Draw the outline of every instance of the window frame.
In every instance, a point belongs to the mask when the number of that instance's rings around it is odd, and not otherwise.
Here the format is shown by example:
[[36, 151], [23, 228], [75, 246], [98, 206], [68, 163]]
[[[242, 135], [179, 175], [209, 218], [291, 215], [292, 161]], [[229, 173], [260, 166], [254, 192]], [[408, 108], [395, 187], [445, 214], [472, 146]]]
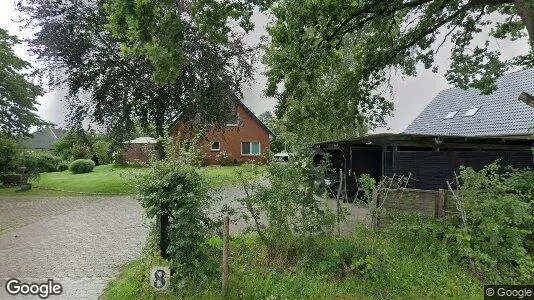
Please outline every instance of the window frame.
[[464, 117], [472, 117], [474, 116], [480, 111], [481, 107], [481, 106], [477, 106], [479, 107], [472, 107], [467, 110], [464, 114]]
[[[241, 156], [261, 156], [261, 142], [259, 141], [241, 141], [240, 144], [241, 148], [240, 146], [241, 152]], [[243, 151], [243, 144], [245, 143], [249, 143], [249, 154], [244, 154]], [[257, 143], [258, 145], [258, 154], [253, 154], [252, 151], [252, 143]]]
[[[220, 141], [211, 141], [210, 144], [210, 151], [217, 152], [221, 151], [221, 145]], [[212, 147], [214, 146], [213, 145], [214, 143], [218, 143], [218, 147], [219, 146], [217, 149]]]
[[459, 112], [461, 110], [457, 109], [459, 110], [454, 110], [447, 113], [443, 118], [443, 120], [453, 119]]

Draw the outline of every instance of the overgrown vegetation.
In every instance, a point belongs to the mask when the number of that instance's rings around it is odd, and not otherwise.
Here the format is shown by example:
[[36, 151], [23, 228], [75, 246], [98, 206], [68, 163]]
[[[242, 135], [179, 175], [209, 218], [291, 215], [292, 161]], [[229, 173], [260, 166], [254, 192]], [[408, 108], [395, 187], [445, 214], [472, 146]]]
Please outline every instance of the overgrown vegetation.
[[[482, 284], [498, 282], [504, 284], [525, 284], [533, 282], [532, 247], [534, 172], [501, 168], [497, 162], [479, 171], [462, 167], [458, 182], [460, 189], [451, 191], [457, 202], [458, 213], [449, 213], [445, 219], [436, 220], [420, 215], [386, 211], [393, 218], [387, 227], [377, 230], [358, 225], [352, 236], [337, 236], [332, 229], [336, 219], [319, 198], [314, 197], [313, 184], [320, 176], [312, 166], [307, 155], [297, 154], [295, 160], [286, 164], [273, 164], [267, 168], [271, 185], [247, 181], [246, 176], [240, 175], [247, 197], [239, 201], [243, 208], [234, 210], [226, 207], [226, 212], [249, 221], [249, 233], [233, 235], [230, 244], [230, 282], [227, 298], [274, 299], [340, 298], [465, 299], [481, 297]], [[111, 284], [103, 298], [115, 299], [123, 289], [136, 289], [142, 292], [144, 298], [224, 299], [220, 286], [220, 274], [217, 270], [222, 244], [220, 237], [209, 237], [210, 230], [203, 230], [204, 241], [194, 234], [196, 248], [203, 249], [205, 254], [193, 260], [203, 276], [190, 277], [196, 284], [181, 284], [183, 275], [177, 276], [172, 294], [155, 294], [144, 281], [152, 262], [160, 258], [154, 253], [130, 264], [117, 282]], [[401, 188], [409, 178], [400, 176], [376, 183], [368, 176], [363, 176], [359, 183], [370, 190], [379, 186]], [[156, 185], [164, 184], [167, 180], [159, 181]], [[251, 173], [255, 166], [247, 166]], [[169, 191], [176, 187], [176, 182]]]
[[160, 217], [165, 215], [170, 216], [171, 223], [168, 227], [168, 239], [169, 245], [166, 250], [172, 265], [176, 272], [175, 278], [178, 282], [173, 286], [178, 289], [190, 286], [195, 286], [197, 281], [201, 281], [207, 276], [213, 276], [217, 271], [217, 265], [210, 264], [209, 256], [212, 249], [205, 242], [215, 228], [215, 224], [208, 216], [208, 209], [211, 199], [208, 193], [208, 185], [198, 172], [193, 166], [174, 161], [161, 161], [152, 164], [148, 172], [139, 177], [136, 183], [137, 191], [137, 197], [144, 209], [148, 218]]

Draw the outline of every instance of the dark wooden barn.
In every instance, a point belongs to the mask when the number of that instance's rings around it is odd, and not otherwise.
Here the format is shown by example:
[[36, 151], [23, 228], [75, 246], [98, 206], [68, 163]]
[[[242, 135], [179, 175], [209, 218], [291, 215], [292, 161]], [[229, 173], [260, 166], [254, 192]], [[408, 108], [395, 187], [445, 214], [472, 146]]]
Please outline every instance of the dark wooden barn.
[[500, 158], [502, 165], [518, 168], [534, 168], [534, 158], [532, 150], [534, 140], [524, 136], [510, 137], [476, 137], [442, 136], [411, 134], [379, 134], [348, 140], [344, 140], [322, 143], [317, 145], [316, 154], [320, 156], [328, 153], [331, 157], [333, 168], [337, 170], [342, 169], [345, 178], [347, 197], [353, 199], [357, 190], [357, 178], [362, 174], [368, 174], [378, 180], [385, 176], [402, 175], [411, 177], [407, 187], [415, 189], [432, 190], [447, 188], [446, 182], [452, 180], [461, 166], [471, 167], [478, 170]]

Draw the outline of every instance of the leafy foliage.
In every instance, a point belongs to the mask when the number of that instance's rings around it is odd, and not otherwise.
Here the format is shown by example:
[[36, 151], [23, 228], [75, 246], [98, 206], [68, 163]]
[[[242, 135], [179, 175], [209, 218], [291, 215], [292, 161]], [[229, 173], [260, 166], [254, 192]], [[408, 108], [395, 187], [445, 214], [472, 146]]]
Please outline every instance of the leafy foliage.
[[28, 172], [38, 173], [45, 172], [55, 172], [57, 169], [57, 165], [60, 161], [60, 158], [49, 153], [43, 152], [26, 151], [20, 155], [18, 163], [17, 163], [19, 167], [26, 167], [28, 170]]
[[71, 154], [71, 158], [74, 160], [83, 159], [90, 159], [92, 156], [89, 146], [81, 144], [74, 144], [70, 150]]
[[74, 174], [79, 174], [92, 172], [95, 167], [95, 163], [92, 160], [88, 159], [77, 159], [72, 162], [69, 166], [69, 170]]
[[195, 280], [200, 280], [207, 274], [215, 271], [210, 267], [208, 257], [211, 248], [203, 244], [213, 229], [213, 222], [208, 218], [207, 209], [211, 201], [208, 192], [207, 185], [194, 167], [172, 161], [160, 161], [152, 164], [147, 173], [140, 175], [136, 184], [137, 196], [149, 219], [164, 214], [170, 214], [172, 222], [169, 233], [170, 241], [169, 247], [167, 250], [181, 282], [186, 285], [195, 283]]
[[487, 166], [481, 171], [477, 172], [470, 168], [462, 169], [460, 178], [463, 184], [460, 191], [460, 195], [467, 217], [467, 224], [462, 228], [457, 228], [453, 234], [459, 244], [458, 255], [462, 258], [475, 262], [477, 268], [486, 273], [492, 274], [501, 280], [509, 277], [516, 281], [530, 282], [534, 277], [534, 258], [527, 252], [527, 238], [533, 234], [534, 222], [534, 197], [532, 184], [524, 185], [527, 180], [534, 178], [534, 173], [529, 171], [508, 170], [503, 172], [499, 164], [496, 162]]
[[9, 171], [14, 171], [14, 164], [17, 158], [17, 149], [19, 145], [16, 139], [11, 136], [7, 134], [0, 134], [0, 171], [5, 173]]
[[[268, 168], [268, 176], [271, 186], [264, 186], [257, 182], [251, 181], [246, 177], [240, 175], [241, 181], [248, 197], [239, 200], [248, 213], [242, 216], [247, 220], [251, 219], [253, 223], [252, 230], [256, 231], [260, 237], [262, 242], [267, 246], [271, 257], [279, 256], [283, 259], [292, 259], [297, 248], [296, 244], [301, 242], [300, 238], [305, 238], [313, 235], [329, 233], [332, 229], [335, 221], [335, 216], [321, 199], [315, 199], [315, 182], [324, 176], [324, 170], [313, 166], [312, 155], [308, 153], [296, 155], [289, 164], [271, 164]], [[266, 216], [265, 224], [261, 218], [262, 214]], [[256, 168], [252, 164], [249, 168]]]
[[[506, 1], [481, 0], [477, 1], [446, 0], [442, 1], [389, 1], [367, 0], [346, 2], [342, 1], [293, 1], [279, 0], [268, 8], [276, 20], [268, 27], [270, 42], [266, 47], [265, 61], [268, 66], [268, 95], [277, 96], [280, 101], [276, 111], [280, 118], [287, 117], [289, 121], [288, 126], [319, 125], [327, 131], [350, 131], [352, 135], [384, 124], [385, 117], [392, 111], [390, 78], [396, 71], [402, 75], [415, 76], [419, 66], [437, 71], [434, 57], [447, 40], [453, 45], [450, 68], [445, 77], [452, 83], [463, 88], [473, 87], [490, 94], [495, 88], [494, 81], [509, 68], [530, 67], [534, 65], [534, 8], [530, 0]], [[481, 44], [476, 43], [483, 31], [490, 31], [491, 36], [500, 39], [524, 39], [528, 31], [531, 48], [530, 54], [520, 55], [508, 60], [503, 60], [499, 51], [488, 46], [488, 42]]]
[[[18, 7], [26, 16], [30, 26], [37, 28], [35, 38], [30, 41], [32, 52], [43, 59], [44, 67], [40, 71], [41, 76], [48, 78], [53, 85], [67, 84], [69, 88], [68, 102], [71, 108], [70, 123], [77, 124], [87, 116], [95, 123], [101, 125], [119, 143], [129, 138], [137, 124], [145, 128], [154, 128], [154, 137], [164, 137], [166, 130], [180, 120], [190, 121], [197, 118], [218, 124], [228, 119], [233, 101], [242, 98], [239, 85], [251, 76], [249, 51], [245, 49], [238, 36], [227, 43], [221, 44], [208, 38], [195, 26], [176, 21], [178, 9], [167, 10], [165, 6], [179, 5], [168, 1], [106, 1], [102, 0], [86, 1], [71, 0], [65, 1], [21, 0]], [[163, 145], [157, 144], [158, 159], [165, 156]], [[172, 77], [164, 75], [162, 69], [172, 73]], [[169, 64], [180, 64], [171, 68], [164, 67]]]
[[42, 94], [41, 88], [27, 80], [22, 72], [23, 70], [28, 68], [29, 64], [16, 56], [11, 48], [20, 42], [16, 37], [10, 36], [6, 30], [0, 28], [0, 127], [0, 133], [6, 133], [14, 135], [28, 135], [29, 131], [32, 126], [40, 126], [46, 124], [36, 114], [36, 107], [37, 103], [36, 98]]
[[111, 156], [112, 144], [109, 142], [105, 140], [99, 140], [92, 144], [93, 151], [98, 160], [99, 164], [108, 164], [112, 162]]
[[224, 166], [229, 166], [233, 164], [233, 161], [226, 151], [222, 150], [217, 154], [216, 159], [219, 165]]
[[57, 167], [57, 171], [61, 172], [64, 171], [68, 170], [69, 168], [69, 164], [65, 162], [62, 162], [58, 163]]

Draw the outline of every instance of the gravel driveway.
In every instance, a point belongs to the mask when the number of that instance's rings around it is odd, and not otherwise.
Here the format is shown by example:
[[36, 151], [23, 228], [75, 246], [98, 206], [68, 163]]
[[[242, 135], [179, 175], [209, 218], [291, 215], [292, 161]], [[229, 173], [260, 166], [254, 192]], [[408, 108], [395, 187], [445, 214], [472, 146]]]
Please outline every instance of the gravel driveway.
[[[82, 196], [51, 198], [29, 197], [0, 198], [0, 280], [2, 284], [0, 291], [0, 299], [8, 299], [27, 298], [22, 296], [15, 297], [8, 295], [4, 287], [6, 280], [14, 277], [24, 282], [45, 282], [48, 277], [63, 285], [62, 296], [52, 296], [48, 299], [97, 299], [109, 280], [118, 273], [120, 267], [129, 261], [138, 257], [145, 241], [148, 230], [144, 224], [141, 207], [136, 201], [128, 197], [91, 197]], [[36, 295], [31, 299], [39, 299]]]

